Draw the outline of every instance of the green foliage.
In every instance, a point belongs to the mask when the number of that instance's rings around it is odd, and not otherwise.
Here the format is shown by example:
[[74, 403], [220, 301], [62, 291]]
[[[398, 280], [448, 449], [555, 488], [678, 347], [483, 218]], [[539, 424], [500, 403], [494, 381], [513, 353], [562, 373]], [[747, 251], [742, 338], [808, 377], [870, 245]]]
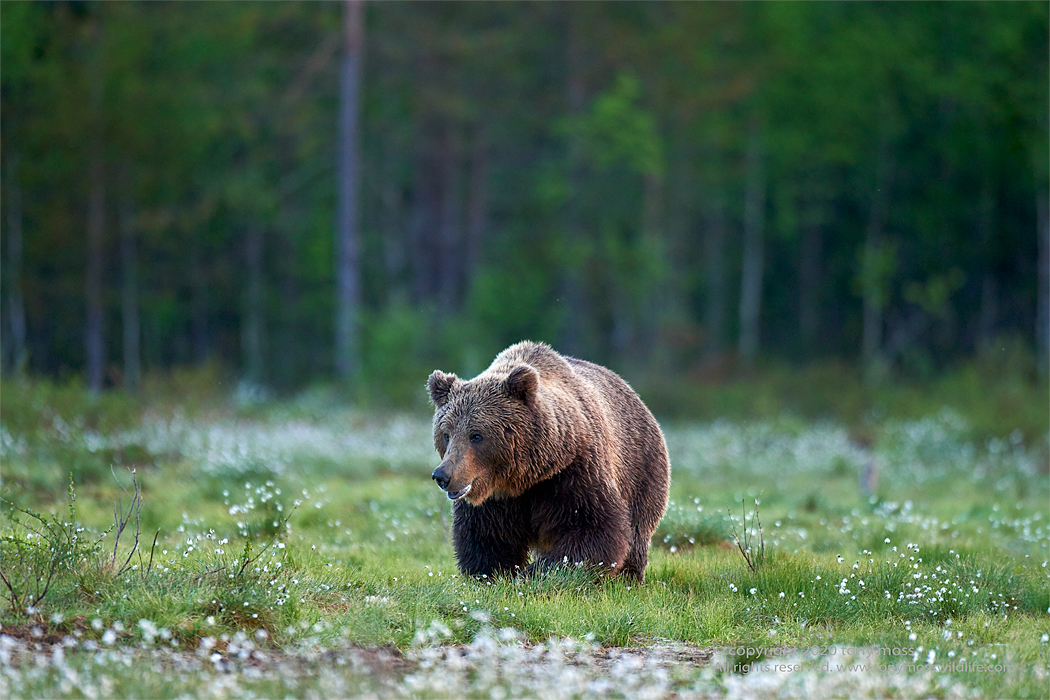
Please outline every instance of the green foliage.
[[367, 325], [365, 341], [363, 376], [358, 380], [359, 400], [382, 407], [424, 409], [430, 405], [425, 386], [426, 379], [435, 368], [458, 372], [465, 376], [472, 376], [484, 369], [501, 347], [494, 343], [486, 345], [478, 342], [479, 324], [461, 314], [452, 314], [435, 307], [423, 309], [401, 306], [376, 315]]
[[860, 248], [857, 253], [859, 261], [858, 266], [859, 271], [855, 287], [856, 293], [866, 299], [870, 298], [880, 309], [888, 303], [891, 290], [891, 284], [897, 264], [897, 246], [895, 242], [885, 242], [873, 247], [864, 246]]
[[933, 317], [941, 316], [946, 313], [951, 295], [961, 287], [964, 281], [964, 277], [960, 269], [954, 268], [947, 273], [934, 275], [924, 283], [911, 282], [905, 287], [904, 294], [905, 299], [920, 306]]
[[[627, 371], [653, 368], [677, 378], [724, 362], [742, 262], [734, 232], [743, 225], [748, 125], [764, 123], [766, 231], [760, 362], [844, 360], [859, 355], [864, 296], [885, 312], [880, 344], [893, 373], [933, 380], [1000, 336], [1018, 337], [1028, 354], [1045, 355], [1035, 335], [1037, 229], [1046, 180], [1047, 7], [1038, 3], [666, 5], [553, 5], [534, 12], [520, 4], [377, 4], [367, 9], [361, 122], [360, 265], [360, 372], [350, 390], [380, 405], [418, 405], [411, 375], [429, 365], [480, 367], [500, 347], [531, 336]], [[107, 383], [122, 384], [124, 306], [122, 242], [133, 241], [140, 282], [135, 292], [143, 368], [164, 371], [208, 364], [227, 382], [249, 373], [255, 383], [289, 392], [332, 376], [334, 328], [333, 160], [342, 5], [12, 3], [2, 9], [4, 225], [23, 242], [3, 247], [2, 367], [57, 378], [82, 373], [89, 144], [102, 143], [104, 162], [103, 302]], [[881, 244], [860, 246], [879, 200], [887, 204]], [[261, 236], [261, 267], [245, 264], [249, 230]], [[25, 315], [26, 345], [17, 349], [19, 319]]]
[[428, 359], [437, 354], [431, 326], [432, 322], [426, 313], [405, 307], [389, 310], [368, 324], [369, 332], [364, 355], [365, 370], [370, 377], [382, 378], [387, 382], [386, 386], [369, 387], [375, 392], [375, 400], [396, 405], [419, 405], [421, 397], [425, 398], [424, 384], [425, 378], [435, 367], [428, 368]]
[[832, 420], [862, 431], [870, 429], [872, 422], [894, 417], [915, 419], [949, 406], [964, 415], [976, 438], [1003, 437], [1018, 429], [1028, 440], [1039, 441], [1050, 421], [1050, 408], [1044, 404], [1048, 385], [1036, 379], [1035, 359], [1014, 339], [1003, 338], [994, 350], [980, 354], [976, 360], [959, 365], [937, 376], [903, 376], [880, 385], [870, 386], [852, 365], [836, 362], [816, 362], [802, 368], [771, 364], [748, 377], [716, 376], [693, 382], [645, 373], [631, 381], [657, 416], [668, 419], [735, 420], [742, 421], [756, 419], [779, 420], [786, 414], [813, 420]]
[[654, 115], [642, 108], [638, 103], [642, 95], [640, 81], [637, 76], [629, 73], [619, 73], [612, 88], [594, 97], [590, 112], [568, 127], [571, 135], [582, 140], [589, 156], [598, 170], [606, 170], [619, 163], [625, 164], [636, 173], [646, 175], [660, 175], [663, 171], [663, 155]]
[[691, 507], [672, 503], [653, 536], [653, 544], [673, 552], [686, 551], [694, 548], [714, 545], [726, 542], [729, 536], [724, 515], [717, 512], [704, 513], [702, 506]]
[[[10, 430], [31, 439], [53, 439], [57, 430], [61, 439], [65, 438], [64, 431], [76, 429], [114, 432], [132, 426], [140, 416], [141, 407], [133, 397], [120, 392], [108, 392], [92, 397], [79, 382], [58, 382], [45, 379], [30, 381], [15, 381], [3, 378], [0, 390], [4, 399], [2, 416], [4, 425]], [[55, 421], [67, 428], [55, 427]]]

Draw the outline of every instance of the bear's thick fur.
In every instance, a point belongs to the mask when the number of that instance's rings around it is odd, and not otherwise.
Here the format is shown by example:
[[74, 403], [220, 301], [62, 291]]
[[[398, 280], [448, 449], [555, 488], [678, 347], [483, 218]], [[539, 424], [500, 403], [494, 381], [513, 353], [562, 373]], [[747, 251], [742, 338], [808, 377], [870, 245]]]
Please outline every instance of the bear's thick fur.
[[582, 563], [610, 575], [620, 573], [643, 581], [651, 537], [666, 509], [671, 472], [664, 439], [656, 420], [631, 388], [616, 373], [590, 362], [562, 356], [543, 343], [521, 342], [502, 351], [487, 370], [468, 382], [437, 370], [428, 377], [428, 391], [436, 410], [433, 422], [435, 445], [443, 460], [432, 475], [453, 503], [453, 542], [460, 571], [472, 575], [512, 574], [526, 570], [530, 547], [536, 555], [529, 571], [562, 563]]

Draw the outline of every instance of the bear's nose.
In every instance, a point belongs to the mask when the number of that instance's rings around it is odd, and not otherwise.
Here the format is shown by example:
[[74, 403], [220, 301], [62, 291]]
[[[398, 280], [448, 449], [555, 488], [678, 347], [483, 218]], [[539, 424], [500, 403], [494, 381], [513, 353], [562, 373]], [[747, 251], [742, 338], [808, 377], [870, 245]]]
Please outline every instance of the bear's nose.
[[432, 472], [432, 477], [437, 483], [440, 488], [447, 491], [449, 485], [450, 479], [441, 466], [440, 466]]

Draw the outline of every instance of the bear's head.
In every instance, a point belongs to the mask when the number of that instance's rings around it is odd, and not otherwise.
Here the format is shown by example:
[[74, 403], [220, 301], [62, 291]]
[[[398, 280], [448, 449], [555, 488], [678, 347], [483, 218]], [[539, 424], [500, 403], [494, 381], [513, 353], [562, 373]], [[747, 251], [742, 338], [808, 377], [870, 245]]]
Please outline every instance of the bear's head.
[[479, 505], [492, 496], [499, 497], [518, 496], [527, 486], [523, 478], [528, 458], [527, 447], [534, 438], [536, 407], [540, 376], [533, 366], [522, 363], [503, 371], [488, 371], [467, 382], [452, 374], [434, 370], [427, 382], [428, 392], [436, 410], [433, 424], [435, 447], [443, 460], [431, 476], [452, 500], [464, 498], [473, 505]]

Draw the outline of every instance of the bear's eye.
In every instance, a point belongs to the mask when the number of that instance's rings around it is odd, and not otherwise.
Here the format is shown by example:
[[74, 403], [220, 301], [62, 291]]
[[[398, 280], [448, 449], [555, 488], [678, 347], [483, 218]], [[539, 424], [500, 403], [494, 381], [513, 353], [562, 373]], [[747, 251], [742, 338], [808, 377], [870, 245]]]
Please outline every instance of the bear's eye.
[[473, 443], [478, 443], [482, 441], [482, 435], [478, 433], [473, 433], [470, 437], [470, 441]]
[[443, 436], [444, 441], [446, 444], [449, 443], [450, 439], [450, 437], [448, 433], [444, 433]]

